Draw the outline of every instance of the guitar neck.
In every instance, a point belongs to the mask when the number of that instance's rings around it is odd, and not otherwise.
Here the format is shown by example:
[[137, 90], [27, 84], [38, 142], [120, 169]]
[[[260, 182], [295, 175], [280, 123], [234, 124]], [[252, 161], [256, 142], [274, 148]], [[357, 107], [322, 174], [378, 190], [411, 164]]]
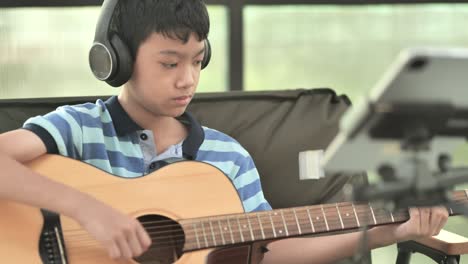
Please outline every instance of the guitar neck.
[[[284, 238], [355, 229], [364, 226], [376, 226], [403, 222], [409, 219], [409, 211], [401, 209], [394, 212], [390, 212], [384, 209], [367, 204], [357, 204], [347, 202], [341, 203], [298, 207], [258, 212], [216, 216], [184, 220], [180, 222], [185, 232], [185, 251], [189, 251], [212, 247], [233, 245], [264, 240], [274, 240]], [[466, 202], [468, 195], [466, 191], [456, 191], [452, 194], [454, 202]], [[449, 215], [455, 215], [458, 213], [449, 208]]]

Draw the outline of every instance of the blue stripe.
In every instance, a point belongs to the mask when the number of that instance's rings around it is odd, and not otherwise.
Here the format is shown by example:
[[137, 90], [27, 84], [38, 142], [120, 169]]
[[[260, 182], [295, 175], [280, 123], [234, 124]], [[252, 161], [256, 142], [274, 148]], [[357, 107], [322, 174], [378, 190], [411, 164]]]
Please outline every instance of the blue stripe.
[[131, 178], [138, 177], [143, 175], [143, 173], [139, 172], [131, 172], [126, 169], [127, 168], [117, 167], [111, 167], [108, 160], [82, 160], [85, 162], [97, 168], [105, 171], [110, 174], [127, 178]]
[[232, 161], [225, 161], [219, 162], [207, 160], [198, 160], [200, 161], [208, 163], [216, 167], [222, 171], [232, 180], [236, 180], [240, 177], [238, 176], [246, 175], [255, 168], [252, 164], [252, 166], [247, 166], [248, 164], [244, 163], [246, 166], [242, 167], [236, 164]]
[[237, 152], [227, 152], [205, 151], [198, 151], [197, 156], [201, 160], [213, 162], [229, 162], [229, 161], [233, 162], [238, 166], [240, 167], [242, 165], [247, 166], [243, 169], [248, 170], [253, 169], [254, 165], [252, 161], [251, 163], [248, 158], [245, 157]]
[[83, 144], [83, 159], [108, 159], [107, 149], [106, 151], [104, 144], [100, 143], [85, 143], [87, 144]]
[[75, 111], [90, 117], [94, 118], [99, 117], [103, 117], [105, 122], [109, 122], [111, 120], [105, 120], [109, 117], [103, 113], [105, 113], [105, 108], [101, 108], [100, 106], [94, 105], [94, 107], [88, 107], [84, 105], [75, 105], [70, 107]]
[[216, 140], [207, 140], [205, 139], [199, 149], [199, 150], [204, 151], [228, 152], [237, 152], [245, 157], [249, 157], [249, 153], [243, 148], [242, 148], [238, 142], [227, 142]]
[[257, 172], [256, 168], [252, 168], [252, 169], [244, 173], [237, 176], [233, 181], [234, 184], [238, 189], [243, 187], [259, 179], [258, 170]]
[[261, 184], [259, 179], [257, 179], [257, 180], [240, 188], [238, 188], [238, 192], [240, 193], [242, 200], [246, 200], [256, 195], [258, 194], [256, 193], [262, 192], [261, 188]]
[[[65, 155], [71, 157], [75, 158], [79, 158], [79, 154], [73, 151], [76, 149], [73, 143], [73, 132], [69, 123], [61, 116], [55, 113], [45, 116], [57, 129], [59, 131], [61, 138], [62, 136], [64, 147], [66, 148], [67, 152], [68, 153], [60, 153], [63, 154], [67, 154]], [[59, 141], [58, 143], [56, 139], [56, 142], [58, 145]], [[60, 146], [57, 147], [60, 149]]]
[[[81, 120], [76, 112], [70, 107], [61, 107], [57, 109], [57, 114], [63, 115], [64, 114], [68, 116], [71, 116], [74, 121], [78, 124], [81, 124]], [[72, 121], [70, 120], [66, 121], [68, 122], [68, 123]], [[62, 113], [63, 112], [65, 113]]]
[[90, 103], [85, 103], [80, 105], [76, 105], [77, 107], [81, 107], [91, 110], [96, 108], [98, 106], [96, 105], [97, 103], [96, 101], [96, 104]]
[[108, 137], [117, 137], [113, 123], [104, 123], [98, 118], [85, 118], [87, 119], [83, 119], [82, 127], [94, 128], [98, 128], [102, 130], [102, 134], [103, 134]]
[[60, 133], [54, 124], [53, 124], [47, 119], [42, 116], [35, 116], [37, 117], [30, 118], [26, 120], [25, 124], [34, 124], [42, 127], [48, 131], [55, 141], [57, 145], [58, 151], [61, 155], [66, 156], [68, 156], [68, 152], [66, 148], [62, 137]]
[[261, 204], [266, 202], [265, 198], [264, 200], [263, 192], [259, 192], [254, 196], [252, 196], [252, 197], [245, 200], [243, 200], [244, 209], [246, 212], [250, 212], [254, 210], [260, 206]]
[[216, 130], [204, 127], [203, 127], [205, 134], [205, 140], [217, 140], [225, 142], [237, 142], [235, 139], [227, 135]]
[[110, 118], [106, 118], [106, 116], [100, 116], [102, 115], [95, 116], [95, 114], [93, 113], [86, 112], [80, 111], [79, 107], [74, 109], [66, 109], [66, 111], [70, 114], [76, 119], [77, 123], [82, 123], [80, 124], [84, 127], [95, 128], [99, 128], [103, 130], [103, 132], [102, 132], [105, 136], [112, 137], [116, 137], [116, 133], [115, 131], [114, 124], [110, 121], [106, 121], [108, 122], [104, 121], [108, 119], [110, 120]]
[[72, 133], [73, 137], [68, 139], [68, 140], [72, 140], [72, 141], [74, 148], [68, 150], [76, 154], [72, 155], [76, 158], [80, 157], [82, 152], [82, 142], [83, 132], [80, 123], [80, 119], [76, 117], [76, 113], [71, 111], [68, 111], [64, 109], [60, 109], [62, 110], [56, 112], [61, 118], [65, 120], [65, 122], [69, 125], [71, 133]]
[[134, 143], [130, 136], [126, 136], [120, 137], [114, 136], [116, 137], [103, 136], [102, 130], [99, 128], [82, 127], [83, 133], [83, 144], [90, 143], [101, 143], [105, 144], [107, 148], [111, 150], [124, 152], [125, 155], [132, 156], [141, 156], [141, 152], [135, 153], [136, 145], [139, 149], [139, 142]]
[[265, 202], [262, 203], [257, 207], [250, 212], [265, 211], [272, 210], [272, 208], [270, 204], [265, 201]]
[[132, 157], [126, 156], [120, 152], [114, 151], [106, 150], [104, 144], [98, 143], [88, 143], [83, 145], [83, 160], [109, 160], [111, 167], [123, 167], [132, 172], [141, 172], [143, 167], [143, 160], [138, 157]]
[[107, 151], [110, 161], [111, 166], [114, 167], [122, 167], [132, 172], [140, 172], [145, 171], [143, 167], [144, 166], [143, 159], [139, 158], [132, 157], [128, 157], [121, 154], [123, 153], [111, 151]]
[[232, 161], [224, 162], [213, 162], [205, 160], [198, 160], [200, 161], [208, 163], [214, 166], [219, 169], [225, 174], [232, 180], [238, 175], [239, 167], [240, 166], [235, 165]]

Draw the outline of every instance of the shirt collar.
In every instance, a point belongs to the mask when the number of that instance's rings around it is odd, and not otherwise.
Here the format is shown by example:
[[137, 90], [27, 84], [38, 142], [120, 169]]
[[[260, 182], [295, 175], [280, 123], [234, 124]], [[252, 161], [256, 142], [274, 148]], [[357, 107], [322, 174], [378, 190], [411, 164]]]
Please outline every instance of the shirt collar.
[[[183, 154], [185, 158], [193, 160], [196, 159], [196, 155], [200, 146], [203, 142], [204, 138], [204, 131], [202, 127], [192, 114], [188, 112], [185, 112], [176, 119], [182, 123], [188, 128], [188, 135], [182, 145]], [[129, 116], [120, 103], [117, 96], [113, 96], [104, 102], [109, 112], [117, 135], [122, 136], [144, 129], [140, 126]]]

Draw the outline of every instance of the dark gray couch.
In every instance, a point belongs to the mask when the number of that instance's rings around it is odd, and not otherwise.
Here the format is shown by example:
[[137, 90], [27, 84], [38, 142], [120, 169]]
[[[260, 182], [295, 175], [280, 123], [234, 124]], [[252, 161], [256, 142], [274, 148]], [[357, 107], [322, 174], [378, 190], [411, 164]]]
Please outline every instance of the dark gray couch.
[[[225, 132], [238, 140], [251, 154], [256, 164], [260, 174], [266, 198], [274, 208], [279, 208], [324, 203], [343, 200], [342, 187], [347, 183], [362, 183], [366, 181], [365, 175], [356, 175], [334, 174], [318, 180], [299, 180], [298, 152], [307, 150], [324, 149], [337, 132], [339, 119], [351, 103], [346, 96], [337, 96], [332, 89], [301, 89], [296, 90], [249, 92], [202, 93], [197, 95], [189, 107], [190, 111], [198, 118], [203, 125]], [[17, 100], [0, 100], [0, 133], [20, 127], [25, 120], [32, 116], [43, 114], [53, 110], [60, 105], [93, 102], [98, 98], [106, 99], [106, 97], [71, 97], [65, 98], [23, 99]]]

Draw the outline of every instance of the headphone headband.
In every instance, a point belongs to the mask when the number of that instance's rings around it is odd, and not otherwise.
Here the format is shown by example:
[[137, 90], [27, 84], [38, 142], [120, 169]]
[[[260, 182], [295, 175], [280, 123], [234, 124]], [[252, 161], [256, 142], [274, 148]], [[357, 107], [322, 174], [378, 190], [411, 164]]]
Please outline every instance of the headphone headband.
[[[104, 0], [96, 28], [93, 44], [89, 52], [89, 64], [93, 74], [98, 80], [105, 81], [110, 85], [116, 87], [121, 86], [129, 80], [132, 74], [134, 61], [127, 46], [117, 33], [110, 34], [110, 30], [112, 19], [119, 0]], [[201, 69], [205, 68], [209, 63], [211, 56], [211, 47], [207, 38], [205, 41], [205, 54], [202, 62]], [[130, 0], [134, 1], [138, 0]]]

